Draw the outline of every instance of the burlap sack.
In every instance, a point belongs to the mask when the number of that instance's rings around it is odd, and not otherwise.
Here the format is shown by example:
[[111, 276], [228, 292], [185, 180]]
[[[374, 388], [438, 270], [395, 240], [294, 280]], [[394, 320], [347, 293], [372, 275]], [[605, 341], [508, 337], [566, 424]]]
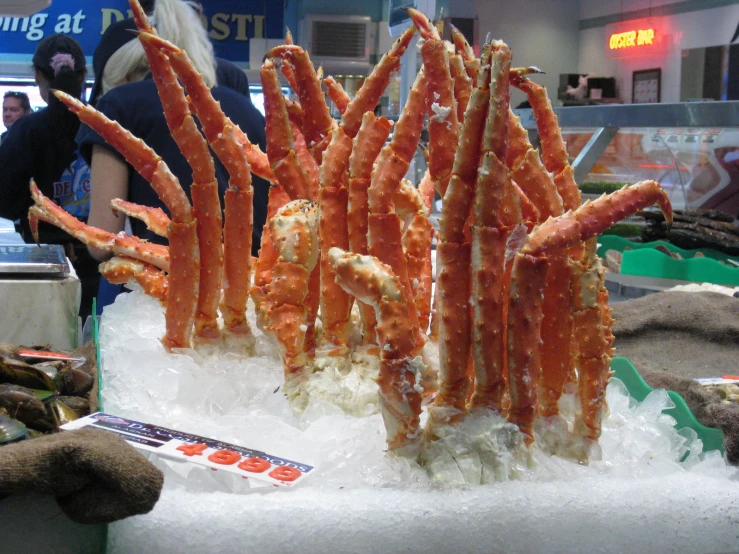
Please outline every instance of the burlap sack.
[[708, 377], [735, 373], [739, 371], [739, 299], [713, 292], [662, 292], [631, 300], [613, 303], [613, 308], [616, 355], [627, 357], [640, 369], [660, 371], [687, 378]]
[[739, 406], [722, 404], [718, 395], [710, 392], [692, 379], [702, 377], [711, 377], [739, 373], [739, 299], [712, 292], [664, 292], [613, 304], [616, 355], [630, 358], [651, 388], [662, 388], [675, 391], [682, 396], [698, 420], [706, 426], [722, 428], [727, 458], [731, 463], [739, 463]]
[[0, 496], [35, 492], [52, 494], [66, 515], [78, 523], [98, 524], [111, 522], [131, 516], [149, 512], [157, 502], [163, 485], [163, 474], [144, 457], [117, 435], [106, 431], [91, 429], [81, 429], [47, 436], [0, 447]]

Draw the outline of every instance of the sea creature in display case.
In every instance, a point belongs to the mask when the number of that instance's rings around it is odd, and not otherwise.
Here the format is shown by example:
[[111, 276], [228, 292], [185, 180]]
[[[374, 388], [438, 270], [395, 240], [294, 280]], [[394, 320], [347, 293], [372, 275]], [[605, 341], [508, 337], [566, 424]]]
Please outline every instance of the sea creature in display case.
[[[261, 70], [267, 125], [267, 152], [263, 153], [223, 114], [182, 50], [157, 36], [137, 2], [132, 0], [134, 15], [161, 96], [172, 134], [193, 168], [192, 204], [156, 153], [102, 114], [59, 92], [57, 96], [124, 155], [138, 172], [150, 179], [171, 215], [114, 201], [114, 208], [139, 218], [170, 239], [167, 248], [87, 227], [58, 208], [35, 188], [30, 218], [56, 224], [81, 240], [117, 256], [100, 267], [104, 275], [119, 282], [133, 278], [166, 305], [165, 348], [227, 349], [249, 356], [254, 336], [246, 321], [247, 292], [255, 305], [258, 328], [275, 339], [285, 370], [285, 392], [294, 410], [300, 413], [326, 383], [352, 382], [364, 390], [340, 391], [331, 399], [349, 413], [363, 415], [368, 404], [382, 411], [390, 453], [417, 461], [435, 479], [474, 484], [510, 478], [529, 462], [528, 450], [535, 447], [583, 462], [597, 455], [613, 342], [604, 273], [595, 252], [595, 236], [615, 222], [657, 202], [669, 224], [672, 208], [658, 182], [644, 181], [583, 205], [554, 112], [544, 89], [529, 79], [535, 68], [511, 68], [511, 50], [500, 40], [484, 44], [479, 60], [456, 32], [456, 51], [421, 12], [409, 9], [414, 26], [402, 34], [352, 99], [329, 77], [328, 91], [343, 116], [337, 122], [330, 117], [318, 73], [303, 48], [291, 43], [269, 50]], [[423, 63], [399, 120], [394, 124], [372, 112], [417, 29]], [[273, 182], [259, 259], [250, 261], [252, 172]], [[533, 108], [542, 142], [541, 157], [510, 109], [510, 85], [525, 91]], [[223, 161], [231, 176], [222, 228], [207, 146]], [[428, 172], [417, 188], [405, 180], [425, 122], [429, 132]], [[435, 192], [444, 199], [436, 247], [438, 267], [435, 292], [432, 286], [431, 259], [434, 231], [427, 214]], [[580, 407], [573, 425], [559, 415], [558, 401], [567, 382], [576, 386]], [[289, 102], [281, 92], [277, 63], [298, 97]], [[423, 407], [428, 409], [428, 422], [420, 426]], [[202, 123], [202, 136], [195, 125], [194, 116]]]

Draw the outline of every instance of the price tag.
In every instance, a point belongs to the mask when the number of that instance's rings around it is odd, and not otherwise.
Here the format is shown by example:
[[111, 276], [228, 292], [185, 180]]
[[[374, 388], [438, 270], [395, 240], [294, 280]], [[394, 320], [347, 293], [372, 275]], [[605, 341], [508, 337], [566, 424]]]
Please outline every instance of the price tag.
[[65, 431], [87, 427], [94, 427], [118, 434], [134, 447], [171, 459], [207, 467], [213, 470], [224, 471], [277, 486], [290, 487], [301, 481], [316, 468], [312, 466], [283, 458], [260, 451], [212, 439], [98, 412], [61, 426]]

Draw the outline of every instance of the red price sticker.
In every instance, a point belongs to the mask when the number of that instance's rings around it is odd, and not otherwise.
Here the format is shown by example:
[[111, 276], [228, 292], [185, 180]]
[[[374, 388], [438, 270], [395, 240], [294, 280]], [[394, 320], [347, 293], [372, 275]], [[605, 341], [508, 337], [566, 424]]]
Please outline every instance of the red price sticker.
[[297, 479], [302, 475], [301, 471], [295, 468], [287, 466], [278, 466], [267, 475], [277, 480], [284, 481], [293, 481]]
[[238, 468], [248, 472], [255, 473], [262, 473], [271, 467], [270, 462], [260, 458], [248, 458], [243, 461], [237, 466]]
[[209, 456], [208, 455], [208, 460], [221, 465], [231, 465], [236, 463], [241, 459], [241, 455], [235, 452], [227, 450], [219, 450]]
[[177, 447], [177, 450], [183, 452], [184, 455], [189, 457], [194, 456], [200, 456], [208, 448], [207, 445], [200, 443], [187, 443], [189, 444], [184, 444]]

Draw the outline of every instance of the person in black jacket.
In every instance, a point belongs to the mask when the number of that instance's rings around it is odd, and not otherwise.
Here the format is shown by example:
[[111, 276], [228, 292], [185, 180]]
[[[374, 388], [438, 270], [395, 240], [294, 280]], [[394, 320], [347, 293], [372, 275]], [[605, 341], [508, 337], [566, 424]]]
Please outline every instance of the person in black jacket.
[[[0, 217], [21, 221], [20, 233], [27, 243], [34, 242], [27, 217], [29, 207], [33, 204], [29, 187], [30, 180], [34, 179], [43, 194], [83, 221], [89, 216], [90, 196], [90, 168], [78, 154], [75, 138], [80, 126], [79, 119], [49, 92], [51, 88], [61, 90], [77, 98], [82, 98], [86, 73], [84, 53], [79, 43], [70, 37], [56, 33], [40, 41], [33, 58], [34, 75], [41, 94], [48, 107], [24, 116], [14, 123], [0, 147], [0, 166], [3, 172], [0, 178]], [[82, 299], [79, 313], [84, 318], [90, 314], [99, 279], [98, 264], [91, 256], [84, 245], [58, 228], [41, 222], [39, 226], [39, 238], [42, 243], [63, 245], [67, 255], [72, 263], [82, 284]]]

